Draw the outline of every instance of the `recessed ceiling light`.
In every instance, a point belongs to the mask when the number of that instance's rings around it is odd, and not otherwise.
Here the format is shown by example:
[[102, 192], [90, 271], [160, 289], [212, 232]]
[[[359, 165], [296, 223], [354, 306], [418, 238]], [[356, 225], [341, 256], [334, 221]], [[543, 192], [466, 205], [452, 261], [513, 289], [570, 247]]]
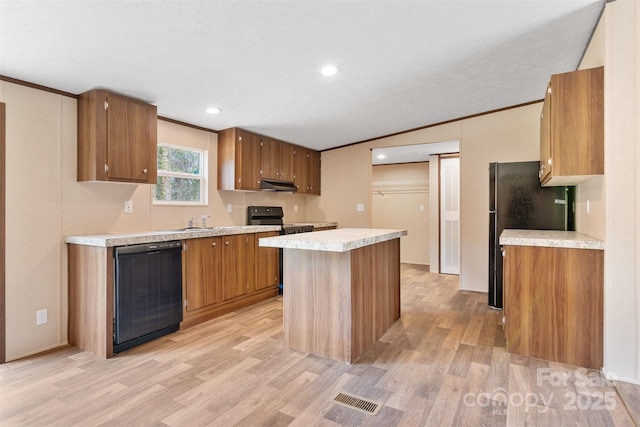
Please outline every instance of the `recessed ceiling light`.
[[382, 154], [378, 154], [377, 157], [377, 159], [385, 159], [386, 157], [386, 155]]
[[209, 114], [219, 114], [222, 110], [220, 108], [214, 107], [210, 107], [212, 108], [209, 108], [205, 111]]
[[321, 74], [325, 76], [331, 76], [335, 75], [338, 71], [338, 69], [336, 66], [332, 65], [325, 65], [321, 70]]

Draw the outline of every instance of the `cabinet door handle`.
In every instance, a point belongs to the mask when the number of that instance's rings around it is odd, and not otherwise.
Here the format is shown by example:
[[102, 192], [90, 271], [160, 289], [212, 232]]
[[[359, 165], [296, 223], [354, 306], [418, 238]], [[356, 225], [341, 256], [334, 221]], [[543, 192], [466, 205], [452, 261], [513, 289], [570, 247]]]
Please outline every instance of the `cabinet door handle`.
[[147, 174], [148, 173], [148, 169], [145, 168], [143, 171], [144, 174]]

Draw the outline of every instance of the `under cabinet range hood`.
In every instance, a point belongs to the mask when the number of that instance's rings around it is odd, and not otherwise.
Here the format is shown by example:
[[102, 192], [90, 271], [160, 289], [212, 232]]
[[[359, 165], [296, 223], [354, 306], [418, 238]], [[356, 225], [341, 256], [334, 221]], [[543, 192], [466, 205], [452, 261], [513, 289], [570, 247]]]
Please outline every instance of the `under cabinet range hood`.
[[271, 179], [262, 179], [261, 186], [262, 190], [278, 191], [289, 192], [295, 192], [299, 189], [291, 182], [280, 181]]

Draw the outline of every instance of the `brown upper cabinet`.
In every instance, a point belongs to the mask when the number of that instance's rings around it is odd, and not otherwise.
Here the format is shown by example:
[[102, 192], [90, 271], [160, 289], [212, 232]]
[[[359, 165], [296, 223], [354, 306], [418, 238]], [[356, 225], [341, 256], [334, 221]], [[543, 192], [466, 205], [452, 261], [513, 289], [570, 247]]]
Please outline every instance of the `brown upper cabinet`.
[[289, 182], [293, 182], [294, 176], [294, 146], [290, 144], [274, 139], [266, 137], [261, 137], [261, 143], [262, 155], [261, 168], [262, 178], [270, 179]]
[[232, 128], [218, 132], [218, 190], [261, 190], [261, 178], [260, 167], [261, 155], [260, 136], [244, 130], [236, 128]]
[[299, 147], [297, 147], [295, 153], [295, 185], [297, 186], [299, 194], [300, 193], [316, 195], [320, 195], [320, 162], [321, 156], [320, 152]]
[[139, 100], [103, 90], [93, 90], [82, 94], [78, 97], [78, 162], [77, 177], [78, 181], [111, 181], [156, 184], [157, 176], [157, 107]]
[[545, 96], [540, 123], [540, 158], [541, 165], [539, 173], [540, 181], [543, 186], [553, 186], [576, 185], [594, 176], [604, 174], [604, 67], [582, 70], [552, 75]]
[[[320, 182], [320, 153], [278, 140], [257, 134], [238, 128], [231, 128], [218, 132], [218, 190], [261, 190], [261, 179], [267, 179], [286, 182], [293, 182], [298, 188], [298, 192], [302, 194], [319, 194]], [[310, 182], [313, 182], [312, 190]]]
[[321, 155], [319, 151], [309, 150], [308, 155], [308, 185], [309, 187], [307, 193], [316, 195], [320, 195], [321, 179]]

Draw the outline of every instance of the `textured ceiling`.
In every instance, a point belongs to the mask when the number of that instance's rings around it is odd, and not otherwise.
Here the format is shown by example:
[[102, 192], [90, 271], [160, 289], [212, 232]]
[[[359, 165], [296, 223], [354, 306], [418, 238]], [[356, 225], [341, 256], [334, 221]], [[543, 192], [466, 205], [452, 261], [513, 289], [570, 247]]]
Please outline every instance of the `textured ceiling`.
[[[0, 1], [0, 74], [76, 94], [99, 86], [141, 98], [157, 105], [161, 116], [217, 130], [236, 126], [312, 148], [325, 149], [542, 98], [550, 74], [576, 69], [604, 5], [604, 0], [473, 1], [38, 1]], [[331, 61], [341, 69], [335, 77], [327, 78], [318, 73], [321, 66]], [[215, 117], [204, 112], [211, 105], [224, 110]]]

